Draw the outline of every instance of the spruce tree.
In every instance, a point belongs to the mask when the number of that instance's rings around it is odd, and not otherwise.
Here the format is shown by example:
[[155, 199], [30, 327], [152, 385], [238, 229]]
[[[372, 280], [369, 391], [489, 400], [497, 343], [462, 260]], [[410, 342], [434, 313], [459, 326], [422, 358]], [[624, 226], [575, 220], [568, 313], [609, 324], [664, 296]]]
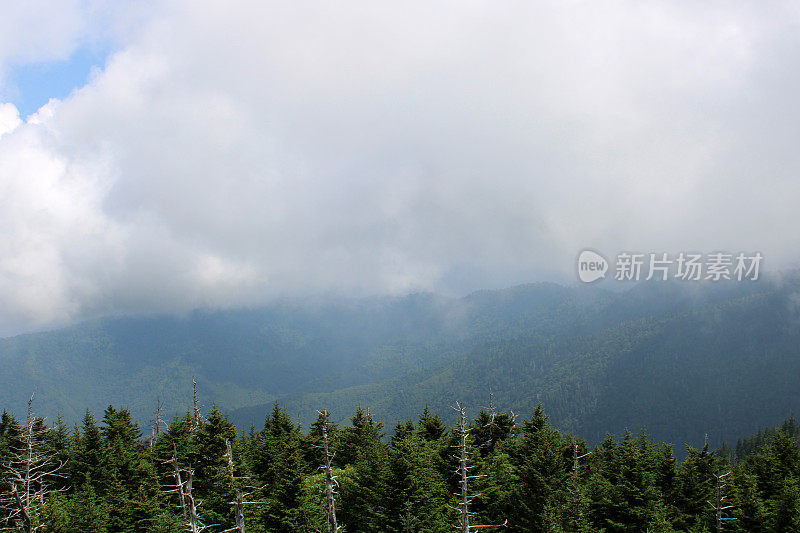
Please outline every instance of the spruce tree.
[[226, 528], [233, 525], [233, 511], [230, 503], [233, 499], [234, 495], [230, 481], [226, 456], [227, 450], [226, 441], [236, 440], [236, 428], [218, 408], [213, 407], [197, 430], [195, 438], [197, 443], [197, 459], [191, 464], [195, 471], [195, 488], [197, 496], [203, 503], [203, 518], [206, 524], [217, 524]]
[[455, 519], [454, 513], [447, 506], [450, 496], [446, 480], [441, 473], [444, 469], [437, 443], [426, 440], [414, 432], [413, 424], [409, 421], [404, 424], [398, 423], [396, 430], [390, 441], [388, 456], [390, 468], [388, 484], [390, 495], [387, 512], [389, 524], [394, 531], [417, 531], [446, 532], [451, 530]]
[[382, 424], [375, 422], [371, 414], [359, 406], [351, 421], [351, 425], [342, 429], [340, 435], [339, 459], [341, 464], [346, 466], [347, 476], [341, 480], [341, 500], [342, 504], [341, 521], [352, 531], [376, 532], [385, 530], [389, 518], [386, 513], [389, 494], [388, 480], [389, 472], [387, 448], [382, 441]]
[[131, 413], [126, 409], [117, 410], [112, 405], [105, 410], [101, 432], [103, 439], [103, 457], [101, 463], [102, 494], [109, 506], [109, 528], [115, 531], [135, 533], [147, 529], [158, 512], [162, 498], [158, 476], [149, 447], [142, 440], [142, 435], [137, 425], [132, 420]]
[[303, 475], [307, 470], [303, 459], [302, 436], [298, 427], [294, 425], [288, 414], [276, 403], [270, 416], [266, 418], [263, 430], [258, 434], [252, 450], [252, 471], [257, 485], [265, 487], [258, 494], [259, 500], [265, 503], [255, 512], [259, 525], [267, 531], [298, 531], [303, 527], [304, 521], [301, 514], [301, 505]]
[[67, 465], [67, 469], [70, 485], [77, 487], [87, 484], [91, 485], [94, 491], [102, 494], [102, 472], [101, 465], [104, 453], [103, 448], [102, 436], [91, 412], [87, 410], [83, 418], [81, 428], [74, 433], [73, 440], [71, 459]]
[[508, 451], [516, 470], [516, 475], [519, 482], [512, 497], [517, 504], [508, 518], [509, 523], [524, 530], [543, 531], [553, 528], [560, 522], [559, 514], [567, 499], [570, 461], [567, 457], [569, 446], [558, 431], [550, 425], [540, 404], [529, 421], [523, 421], [519, 442]]

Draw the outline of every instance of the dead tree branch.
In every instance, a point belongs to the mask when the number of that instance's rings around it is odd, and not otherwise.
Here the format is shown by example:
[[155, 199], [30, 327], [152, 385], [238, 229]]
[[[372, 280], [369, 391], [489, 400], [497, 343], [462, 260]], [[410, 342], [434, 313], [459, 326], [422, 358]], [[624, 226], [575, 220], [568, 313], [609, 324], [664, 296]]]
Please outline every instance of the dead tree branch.
[[35, 395], [31, 395], [27, 408], [27, 420], [17, 443], [12, 445], [10, 458], [3, 466], [3, 478], [9, 488], [8, 492], [0, 495], [0, 509], [5, 510], [4, 529], [13, 529], [30, 533], [43, 529], [45, 525], [39, 521], [40, 511], [51, 492], [47, 482], [54, 477], [64, 477], [59, 474], [64, 465], [56, 459], [56, 453], [46, 445], [46, 438], [52, 429], [47, 427], [43, 419], [34, 416], [32, 406]]
[[334, 456], [330, 451], [330, 446], [328, 428], [329, 413], [327, 410], [317, 411], [322, 418], [321, 430], [322, 434], [320, 444], [316, 446], [323, 450], [323, 465], [319, 468], [325, 471], [326, 487], [326, 512], [328, 528], [328, 533], [338, 533], [340, 527], [337, 522], [335, 497], [337, 493], [338, 483], [332, 472], [331, 462]]
[[507, 521], [501, 525], [481, 524], [470, 525], [470, 519], [475, 513], [469, 510], [472, 501], [482, 494], [470, 494], [469, 487], [470, 480], [486, 477], [482, 475], [470, 475], [469, 457], [473, 453], [468, 451], [467, 442], [468, 436], [471, 430], [467, 424], [466, 412], [461, 402], [457, 402], [454, 408], [459, 414], [459, 420], [456, 430], [459, 441], [457, 445], [453, 446], [458, 452], [453, 456], [458, 462], [458, 466], [455, 472], [460, 476], [460, 492], [454, 494], [459, 497], [458, 507], [450, 507], [460, 512], [459, 523], [454, 526], [464, 533], [470, 533], [474, 530], [480, 529], [507, 526]]

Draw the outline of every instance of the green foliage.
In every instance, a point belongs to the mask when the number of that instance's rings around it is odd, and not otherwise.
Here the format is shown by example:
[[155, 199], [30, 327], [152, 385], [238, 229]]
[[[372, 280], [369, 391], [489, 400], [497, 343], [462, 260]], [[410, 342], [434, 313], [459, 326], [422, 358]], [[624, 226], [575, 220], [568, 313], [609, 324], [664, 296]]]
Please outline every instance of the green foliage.
[[[654, 439], [701, 446], [706, 431], [714, 443], [754, 433], [758, 423], [773, 424], [800, 404], [800, 390], [791, 378], [800, 372], [796, 348], [800, 342], [800, 308], [792, 303], [800, 282], [790, 275], [779, 283], [724, 284], [640, 284], [617, 294], [593, 287], [570, 288], [549, 284], [532, 284], [451, 299], [422, 294], [398, 298], [280, 302], [260, 309], [195, 313], [182, 317], [130, 317], [100, 320], [62, 330], [0, 340], [4, 371], [0, 377], [0, 405], [21, 414], [24, 405], [19, 390], [39, 390], [40, 410], [62, 412], [68, 424], [80, 423], [86, 406], [100, 414], [108, 402], [131, 406], [141, 425], [151, 418], [152, 397], [161, 397], [166, 413], [183, 412], [192, 393], [186, 376], [195, 372], [201, 392], [231, 410], [231, 420], [239, 427], [260, 426], [273, 401], [278, 400], [290, 413], [300, 413], [306, 427], [316, 419], [315, 407], [325, 406], [342, 419], [357, 403], [369, 404], [373, 417], [390, 429], [397, 420], [415, 419], [426, 402], [445, 426], [453, 421], [450, 404], [454, 396], [475, 407], [486, 405], [486, 390], [495, 390], [497, 403], [522, 414], [530, 414], [540, 402], [547, 406], [552, 424], [597, 443], [607, 431], [621, 435], [625, 428], [647, 427]], [[735, 460], [743, 461], [751, 449], [758, 452], [767, 436], [731, 450]]]
[[[388, 489], [387, 522], [397, 531], [418, 531], [441, 532], [451, 531], [455, 519], [453, 511], [446, 507], [451, 500], [446, 477], [441, 473], [447, 469], [441, 452], [446, 443], [444, 431], [422, 432], [418, 433], [414, 431], [413, 425], [410, 421], [405, 424], [398, 424], [397, 430], [391, 440], [388, 453]], [[426, 410], [420, 421], [428, 419], [430, 413]]]
[[96, 495], [93, 489], [89, 486], [85, 486], [71, 494], [67, 495], [58, 493], [47, 502], [45, 513], [45, 521], [48, 525], [46, 531], [56, 533], [109, 533], [110, 516], [109, 503]]
[[227, 448], [226, 442], [234, 442], [237, 436], [235, 427], [219, 409], [213, 408], [205, 420], [198, 429], [196, 437], [198, 453], [197, 458], [193, 463], [196, 477], [204, 482], [198, 484], [198, 496], [203, 502], [205, 523], [222, 523], [232, 518], [232, 509], [229, 502], [234, 498], [233, 486], [228, 467], [228, 463], [226, 458]]
[[288, 414], [276, 403], [273, 408], [271, 415], [266, 418], [263, 430], [254, 436], [255, 440], [246, 446], [250, 451], [249, 459], [255, 484], [263, 488], [257, 492], [257, 497], [264, 503], [255, 510], [257, 524], [265, 531], [299, 531], [304, 524], [301, 508], [304, 475], [309, 472], [303, 458], [303, 440], [299, 427], [294, 424]]
[[351, 421], [351, 425], [341, 430], [341, 439], [338, 451], [338, 463], [345, 466], [348, 476], [340, 482], [342, 509], [338, 515], [350, 531], [382, 531], [389, 518], [386, 512], [389, 496], [388, 478], [389, 470], [387, 449], [382, 440], [382, 424], [376, 424], [370, 413], [359, 406]]
[[565, 502], [568, 488], [570, 462], [566, 455], [568, 444], [557, 429], [550, 425], [540, 404], [531, 418], [523, 423], [517, 445], [509, 450], [512, 460], [516, 467], [517, 482], [512, 493], [512, 499], [516, 502], [517, 512], [509, 520], [513, 524], [526, 530], [546, 530], [556, 526], [561, 521], [556, 510]]
[[763, 428], [759, 429], [758, 433], [749, 438], [739, 439], [733, 452], [734, 459], [738, 461], [744, 460], [751, 454], [761, 452], [781, 433], [796, 439], [800, 436], [800, 425], [793, 414], [792, 416], [783, 422], [779, 428]]
[[668, 518], [669, 511], [658, 484], [659, 476], [664, 475], [659, 449], [649, 441], [644, 431], [636, 438], [627, 431], [621, 442], [617, 443], [609, 435], [593, 456], [592, 473], [588, 487], [591, 504], [591, 520], [599, 527], [609, 531], [622, 532], [645, 531], [653, 524], [663, 524]]
[[[729, 472], [720, 493], [732, 507], [724, 511], [724, 531], [756, 533], [800, 532], [800, 445], [788, 426], [761, 432], [770, 436], [739, 465], [726, 465], [723, 455], [708, 448], [688, 448], [685, 460], [678, 462], [668, 444], [656, 445], [644, 431], [636, 435], [626, 432], [619, 441], [610, 436], [591, 450], [583, 440], [559, 432], [539, 405], [519, 426], [509, 413], [482, 413], [473, 421], [469, 441], [473, 524], [506, 526], [509, 532], [549, 531], [567, 533], [632, 532], [715, 532], [717, 521], [712, 504], [717, 496], [716, 475]], [[51, 429], [39, 424], [56, 461], [66, 460], [63, 472], [70, 483], [58, 487], [38, 504], [45, 533], [178, 533], [186, 530], [174, 484], [173, 453], [180, 469], [193, 472], [193, 494], [202, 520], [217, 532], [234, 527], [231, 503], [240, 492], [248, 492], [245, 519], [250, 533], [282, 531], [308, 533], [327, 530], [325, 477], [318, 467], [322, 459], [314, 445], [320, 439], [321, 419], [306, 432], [276, 403], [261, 428], [240, 435], [225, 413], [215, 408], [201, 421], [188, 416], [176, 418], [154, 442], [144, 439], [129, 410], [107, 407], [99, 427], [90, 412], [71, 435], [58, 420]], [[457, 521], [453, 454], [454, 434], [427, 408], [417, 422], [399, 422], [388, 440], [368, 410], [359, 407], [346, 426], [331, 425], [331, 448], [337, 451], [333, 473], [338, 482], [337, 517], [345, 532], [449, 532]], [[21, 435], [19, 425], [8, 413], [0, 418], [0, 453], [6, 457]], [[234, 474], [229, 471], [226, 441], [231, 442]], [[10, 490], [6, 477], [0, 479], [0, 492]]]

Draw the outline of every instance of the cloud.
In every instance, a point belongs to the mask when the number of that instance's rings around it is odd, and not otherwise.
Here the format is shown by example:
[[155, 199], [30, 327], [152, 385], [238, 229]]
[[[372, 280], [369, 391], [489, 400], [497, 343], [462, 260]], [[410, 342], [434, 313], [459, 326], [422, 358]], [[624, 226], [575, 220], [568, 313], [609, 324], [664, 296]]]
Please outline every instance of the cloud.
[[[107, 50], [122, 46], [153, 10], [160, 4], [156, 1], [138, 0], [61, 0], [57, 2], [42, 0], [8, 0], [0, 6], [0, 102], [25, 100], [23, 93], [29, 81], [19, 80], [20, 67], [33, 67], [23, 78], [37, 77], [55, 65], [60, 68], [61, 75], [68, 79], [76, 76], [69, 68], [84, 70], [86, 66], [77, 64], [86, 60], [85, 56], [100, 57]], [[76, 53], [83, 53], [84, 57], [76, 57]], [[62, 88], [61, 92], [67, 91], [72, 87]]]
[[[336, 291], [356, 293], [467, 289], [541, 279], [571, 279], [575, 254], [587, 245], [602, 251], [761, 250], [772, 269], [797, 261], [798, 135], [797, 72], [785, 67], [798, 62], [798, 13], [789, 7], [723, 3], [563, 3], [415, 2], [393, 5], [372, 3], [170, 2], [150, 6], [138, 24], [120, 25], [124, 43], [88, 85], [21, 124], [7, 104], [0, 113], [0, 265], [0, 332], [52, 324], [110, 312], [170, 311], [257, 303], [277, 295]], [[0, 64], [21, 46], [21, 36], [0, 51]], [[52, 51], [70, 48], [66, 37]]]
[[4, 104], [0, 104], [0, 136], [6, 133], [13, 131], [21, 122], [18, 111], [13, 104], [6, 103]]
[[0, 72], [10, 63], [15, 63], [66, 59], [77, 44], [81, 33], [85, 26], [86, 21], [79, 2], [67, 0], [56, 4], [41, 0], [12, 1], [3, 4], [0, 19]]

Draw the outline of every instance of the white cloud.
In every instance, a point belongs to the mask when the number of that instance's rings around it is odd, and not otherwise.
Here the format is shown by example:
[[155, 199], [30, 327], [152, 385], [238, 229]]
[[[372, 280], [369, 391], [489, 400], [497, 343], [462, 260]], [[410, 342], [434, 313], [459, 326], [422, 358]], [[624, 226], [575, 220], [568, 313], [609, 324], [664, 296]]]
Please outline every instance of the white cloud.
[[0, 71], [11, 62], [18, 63], [66, 59], [74, 48], [85, 25], [86, 20], [83, 15], [80, 2], [76, 0], [66, 0], [55, 3], [44, 0], [9, 0], [0, 9], [0, 64]]
[[323, 291], [387, 292], [510, 283], [570, 273], [578, 249], [662, 251], [733, 249], [762, 251], [775, 268], [795, 262], [798, 184], [796, 89], [800, 76], [786, 67], [798, 61], [797, 11], [727, 3], [564, 3], [414, 2], [391, 5], [371, 3], [174, 2], [151, 7], [144, 23], [125, 26], [125, 44], [89, 85], [20, 125], [13, 108], [0, 107], [0, 207], [0, 331], [115, 311], [181, 310], [194, 307], [256, 303], [276, 294]]
[[0, 100], [19, 97], [19, 88], [15, 86], [14, 76], [9, 74], [16, 67], [32, 64], [43, 65], [69, 61], [74, 52], [83, 47], [97, 51], [123, 46], [144, 22], [147, 17], [158, 9], [161, 0], [60, 0], [56, 2], [45, 0], [5, 0], [0, 7]]
[[0, 103], [0, 136], [1, 136], [14, 130], [21, 122], [18, 111], [14, 105], [9, 103]]

